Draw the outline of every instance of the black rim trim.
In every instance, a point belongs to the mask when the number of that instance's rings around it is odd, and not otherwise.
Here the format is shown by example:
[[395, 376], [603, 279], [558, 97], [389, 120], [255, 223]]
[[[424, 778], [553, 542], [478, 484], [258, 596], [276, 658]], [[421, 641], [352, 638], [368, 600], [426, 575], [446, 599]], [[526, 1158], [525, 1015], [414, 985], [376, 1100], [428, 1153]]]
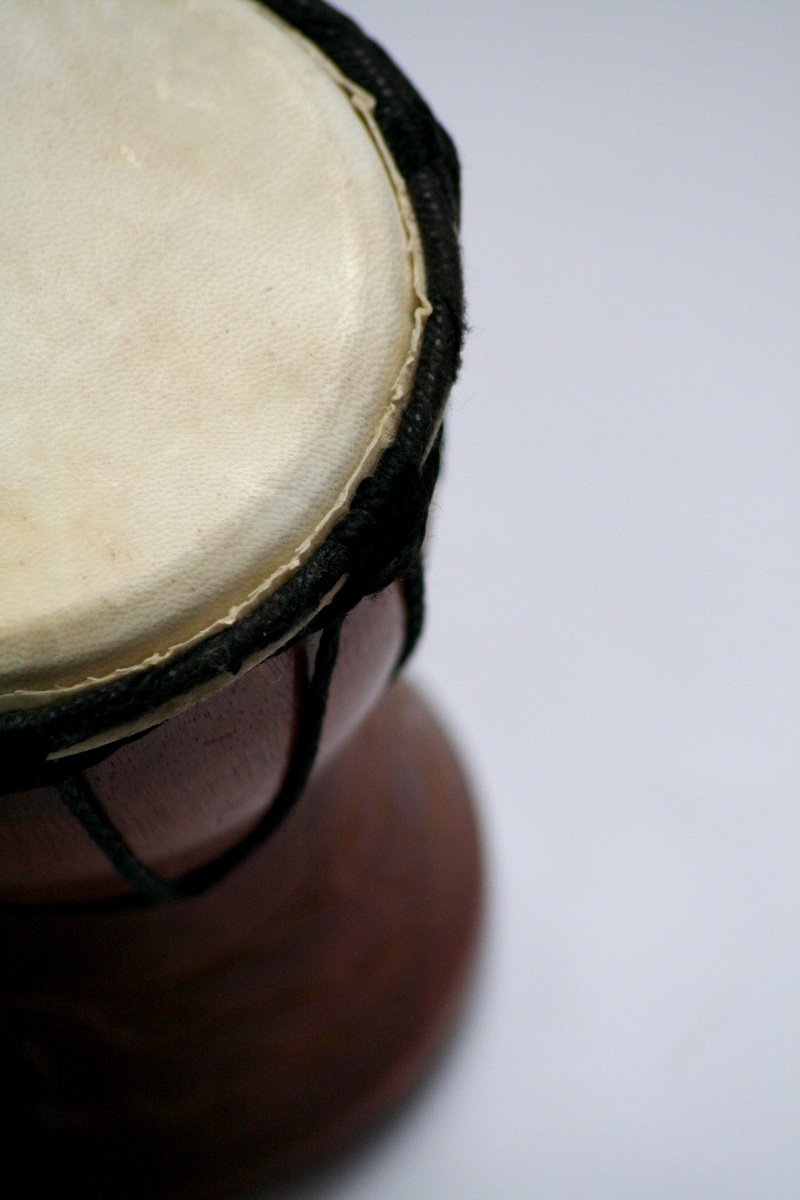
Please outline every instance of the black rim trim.
[[[163, 666], [148, 668], [46, 708], [19, 710], [0, 715], [0, 792], [48, 781], [54, 771], [45, 761], [52, 753], [138, 722], [169, 702], [215, 679], [237, 674], [248, 658], [287, 638], [305, 614], [309, 623], [304, 633], [320, 628], [405, 573], [419, 551], [438, 465], [438, 441], [434, 453], [426, 453], [436, 437], [444, 405], [459, 366], [463, 327], [463, 294], [457, 229], [459, 214], [459, 168], [453, 144], [415, 89], [378, 45], [365, 36], [352, 21], [319, 0], [276, 0], [266, 5], [315, 43], [351, 80], [376, 98], [375, 118], [409, 190], [422, 236], [432, 311], [424, 335], [414, 387], [393, 444], [385, 451], [373, 475], [361, 482], [350, 509], [326, 540], [297, 573], [238, 624], [179, 654]], [[332, 605], [314, 620], [310, 617], [344, 576], [349, 580]], [[113, 744], [94, 754], [95, 761], [113, 748]]]

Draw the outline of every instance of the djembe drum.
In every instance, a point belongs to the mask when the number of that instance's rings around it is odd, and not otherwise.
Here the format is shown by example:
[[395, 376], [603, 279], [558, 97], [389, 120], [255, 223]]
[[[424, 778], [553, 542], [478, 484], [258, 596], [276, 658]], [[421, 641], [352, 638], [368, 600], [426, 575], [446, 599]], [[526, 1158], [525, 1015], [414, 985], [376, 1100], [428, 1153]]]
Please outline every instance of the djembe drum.
[[442, 410], [457, 367], [463, 313], [457, 241], [458, 168], [450, 141], [402, 74], [346, 19], [315, 0], [8, 0], [0, 7], [2, 362], [0, 461], [0, 1004], [4, 1164], [22, 1180], [14, 1195], [196, 1198], [232, 1194], [331, 1154], [408, 1089], [448, 1029], [464, 985], [479, 913], [480, 860], [470, 800], [446, 740], [419, 697], [393, 679], [417, 638], [422, 620], [421, 546], [438, 465]]

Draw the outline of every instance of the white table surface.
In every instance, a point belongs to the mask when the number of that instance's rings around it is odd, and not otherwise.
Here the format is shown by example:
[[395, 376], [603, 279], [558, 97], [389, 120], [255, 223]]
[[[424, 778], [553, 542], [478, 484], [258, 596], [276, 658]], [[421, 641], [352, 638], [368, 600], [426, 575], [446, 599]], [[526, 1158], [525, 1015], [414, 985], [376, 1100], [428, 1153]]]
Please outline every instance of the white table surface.
[[492, 896], [484, 963], [470, 1014], [443, 1068], [402, 1118], [337, 1170], [284, 1193], [293, 1200], [795, 1200], [800, 1193], [800, 852], [798, 727], [800, 723], [800, 5], [772, 0], [349, 0], [348, 11], [386, 46], [416, 81], [459, 143], [464, 165], [465, 243], [472, 332], [451, 413], [446, 474], [436, 502], [428, 630], [414, 670], [447, 715], [471, 761], [486, 828]]

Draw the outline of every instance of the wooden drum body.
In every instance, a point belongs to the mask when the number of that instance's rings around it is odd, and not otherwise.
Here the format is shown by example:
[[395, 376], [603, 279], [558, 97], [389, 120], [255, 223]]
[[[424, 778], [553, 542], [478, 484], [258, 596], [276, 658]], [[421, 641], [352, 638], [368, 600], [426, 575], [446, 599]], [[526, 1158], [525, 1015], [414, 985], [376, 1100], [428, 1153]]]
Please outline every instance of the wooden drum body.
[[196, 3], [55, 0], [45, 11], [11, 0], [0, 16], [0, 42], [22, 110], [18, 180], [0, 191], [2, 227], [53, 232], [8, 264], [7, 372], [0, 398], [5, 492], [0, 507], [0, 1039], [3, 1154], [27, 1182], [21, 1196], [201, 1198], [236, 1194], [331, 1155], [404, 1093], [445, 1036], [463, 991], [480, 916], [480, 854], [471, 800], [445, 737], [422, 701], [394, 676], [420, 631], [422, 591], [419, 557], [437, 465], [442, 409], [457, 366], [461, 327], [456, 164], [449, 141], [400, 72], [346, 20], [319, 3], [200, 0]]

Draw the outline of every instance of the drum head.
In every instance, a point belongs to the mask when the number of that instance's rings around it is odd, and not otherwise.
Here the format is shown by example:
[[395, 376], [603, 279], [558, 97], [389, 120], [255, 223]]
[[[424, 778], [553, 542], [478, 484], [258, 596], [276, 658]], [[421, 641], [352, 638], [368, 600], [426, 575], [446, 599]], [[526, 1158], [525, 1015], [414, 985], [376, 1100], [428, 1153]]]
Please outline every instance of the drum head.
[[[102, 742], [153, 723], [285, 643], [349, 582], [375, 544], [374, 528], [362, 548], [351, 519], [365, 481], [380, 481], [373, 503], [391, 512], [385, 493], [406, 485], [386, 450], [423, 470], [455, 367], [460, 329], [453, 165], [448, 142], [404, 79], [342, 18], [331, 18], [314, 45], [296, 27], [321, 5], [259, 4], [249, 0], [138, 0], [63, 0], [45, 5], [8, 0], [0, 8], [0, 223], [4, 246], [0, 262], [0, 713], [5, 733], [32, 735], [49, 756]], [[432, 296], [446, 278], [445, 348], [427, 345]], [[377, 114], [369, 85], [385, 85]]]

